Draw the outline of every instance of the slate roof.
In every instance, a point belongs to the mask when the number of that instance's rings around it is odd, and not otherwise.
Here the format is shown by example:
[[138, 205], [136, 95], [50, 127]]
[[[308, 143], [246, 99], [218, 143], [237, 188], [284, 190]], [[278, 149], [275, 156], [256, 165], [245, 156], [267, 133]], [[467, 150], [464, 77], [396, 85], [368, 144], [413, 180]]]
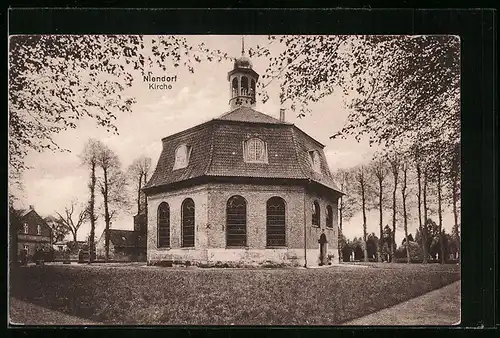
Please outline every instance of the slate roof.
[[[163, 149], [154, 173], [144, 189], [168, 185], [199, 177], [237, 177], [311, 180], [339, 192], [334, 182], [323, 151], [324, 146], [291, 123], [283, 122], [270, 116], [257, 111], [249, 107], [240, 107], [214, 119], [194, 127], [169, 136], [163, 139]], [[268, 163], [248, 163], [243, 160], [243, 141], [256, 136], [266, 142], [268, 154]], [[187, 168], [172, 170], [174, 163], [176, 149], [180, 144], [185, 144], [192, 149]], [[309, 161], [309, 154], [310, 150], [317, 150], [320, 155], [321, 163], [321, 174], [314, 172]]]
[[34, 209], [29, 209], [30, 208], [26, 209], [19, 209], [19, 216], [22, 217], [26, 216], [28, 214], [32, 211], [34, 211]]
[[253, 123], [258, 123], [281, 124], [285, 124], [290, 125], [290, 123], [283, 122], [270, 116], [263, 113], [257, 111], [249, 107], [242, 106], [224, 114], [214, 120], [231, 121], [235, 121]]

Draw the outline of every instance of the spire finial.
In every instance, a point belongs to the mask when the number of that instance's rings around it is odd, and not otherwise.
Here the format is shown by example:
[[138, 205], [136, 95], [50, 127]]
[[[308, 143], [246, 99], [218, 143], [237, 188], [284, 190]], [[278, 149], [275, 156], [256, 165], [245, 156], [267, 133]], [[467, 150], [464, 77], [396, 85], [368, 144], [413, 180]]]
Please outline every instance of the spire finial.
[[242, 36], [242, 50], [241, 51], [243, 57], [245, 52], [244, 47], [244, 36]]

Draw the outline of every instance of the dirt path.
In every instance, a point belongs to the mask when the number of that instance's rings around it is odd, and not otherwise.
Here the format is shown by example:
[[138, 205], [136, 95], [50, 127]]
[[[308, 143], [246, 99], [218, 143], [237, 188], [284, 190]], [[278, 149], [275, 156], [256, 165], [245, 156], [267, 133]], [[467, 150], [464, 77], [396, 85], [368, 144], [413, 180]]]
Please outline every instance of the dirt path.
[[341, 325], [364, 326], [385, 326], [389, 325], [399, 326], [440, 325], [458, 325], [460, 321], [460, 301], [461, 297], [460, 280], [449, 285], [396, 305], [343, 324]]
[[78, 317], [71, 316], [26, 302], [10, 297], [10, 314], [9, 323], [12, 325], [52, 325], [56, 326], [79, 325], [102, 325], [102, 324]]

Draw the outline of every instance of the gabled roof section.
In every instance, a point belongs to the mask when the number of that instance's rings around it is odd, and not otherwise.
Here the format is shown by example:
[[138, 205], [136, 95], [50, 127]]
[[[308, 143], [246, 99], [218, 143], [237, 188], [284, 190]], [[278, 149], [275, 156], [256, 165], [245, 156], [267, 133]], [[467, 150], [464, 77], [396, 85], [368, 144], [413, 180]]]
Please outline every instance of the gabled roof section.
[[[179, 133], [174, 136], [162, 140], [163, 144], [163, 148], [154, 172], [152, 176], [144, 188], [148, 188], [177, 182], [204, 175], [210, 162], [211, 137], [213, 130], [213, 123], [205, 123], [199, 127], [191, 128], [189, 132], [184, 133]], [[191, 148], [187, 167], [172, 170], [175, 162], [175, 150], [181, 143]]]
[[33, 212], [36, 210], [32, 209], [19, 209], [19, 215], [20, 217], [24, 217], [28, 214], [33, 211]]
[[[304, 174], [310, 179], [336, 191], [341, 192], [334, 182], [333, 177], [329, 168], [323, 149], [323, 145], [308, 135], [298, 128], [294, 126], [293, 129], [293, 137], [295, 144], [296, 153], [298, 162], [300, 165]], [[317, 172], [312, 168], [309, 155], [311, 151], [317, 151], [320, 156], [320, 161], [321, 173]]]
[[[299, 163], [297, 163], [295, 153], [295, 147], [292, 138], [292, 127], [288, 125], [277, 126], [268, 124], [258, 124], [254, 125], [248, 124], [221, 123], [214, 127], [211, 162], [206, 175], [211, 176], [266, 178], [297, 179], [308, 179], [302, 172]], [[244, 161], [243, 148], [244, 142], [254, 137], [262, 140], [266, 144], [268, 163], [249, 163]]]
[[231, 121], [235, 121], [251, 123], [279, 124], [292, 125], [289, 123], [283, 122], [266, 114], [257, 111], [249, 107], [241, 106], [214, 119], [215, 120]]

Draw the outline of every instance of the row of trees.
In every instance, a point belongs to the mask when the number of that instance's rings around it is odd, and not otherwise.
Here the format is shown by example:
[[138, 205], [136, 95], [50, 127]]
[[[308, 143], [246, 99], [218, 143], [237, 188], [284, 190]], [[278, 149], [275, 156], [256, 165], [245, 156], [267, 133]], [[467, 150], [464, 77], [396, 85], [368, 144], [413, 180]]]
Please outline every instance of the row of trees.
[[[344, 221], [350, 219], [357, 211], [362, 213], [363, 241], [364, 258], [368, 259], [368, 249], [367, 216], [368, 210], [378, 209], [379, 238], [383, 238], [387, 230], [383, 228], [385, 211], [391, 211], [392, 225], [391, 233], [393, 240], [389, 248], [394, 259], [396, 247], [394, 239], [398, 228], [402, 228], [404, 232], [404, 238], [408, 242], [408, 223], [413, 219], [417, 220], [423, 254], [423, 263], [427, 262], [429, 255], [428, 246], [422, 243], [428, 243], [429, 231], [426, 225], [430, 220], [430, 215], [435, 214], [438, 219], [438, 234], [443, 234], [443, 214], [445, 206], [451, 206], [454, 218], [453, 231], [453, 236], [458, 239], [460, 231], [458, 222], [460, 205], [459, 196], [458, 167], [460, 162], [458, 149], [452, 154], [453, 160], [446, 168], [441, 160], [431, 162], [420, 156], [407, 157], [403, 154], [394, 151], [377, 154], [371, 162], [348, 169], [342, 169], [337, 171], [334, 176], [339, 183], [339, 187], [346, 195], [341, 197], [339, 203], [339, 223], [341, 230]], [[439, 235], [441, 252], [439, 255], [444, 263], [444, 246], [442, 242], [445, 235]], [[382, 261], [382, 245], [377, 245], [377, 260]], [[408, 245], [406, 257], [410, 257]]]
[[[109, 259], [109, 230], [113, 221], [120, 212], [131, 208], [131, 199], [136, 201], [138, 214], [145, 212], [145, 199], [141, 189], [146, 183], [151, 171], [151, 161], [149, 157], [141, 156], [135, 159], [129, 166], [126, 171], [122, 169], [122, 164], [117, 154], [100, 140], [89, 139], [85, 145], [83, 151], [80, 156], [82, 164], [89, 170], [89, 180], [88, 184], [89, 194], [88, 201], [81, 203], [74, 199], [65, 207], [63, 212], [56, 212], [57, 217], [50, 216], [45, 219], [51, 227], [55, 241], [64, 238], [67, 234], [71, 233], [74, 243], [77, 243], [77, 232], [83, 224], [90, 222], [89, 246], [94, 248], [96, 222], [101, 215], [105, 224], [105, 260]], [[102, 198], [102, 204], [98, 205], [96, 201], [99, 194]], [[131, 193], [129, 187], [133, 188]]]

